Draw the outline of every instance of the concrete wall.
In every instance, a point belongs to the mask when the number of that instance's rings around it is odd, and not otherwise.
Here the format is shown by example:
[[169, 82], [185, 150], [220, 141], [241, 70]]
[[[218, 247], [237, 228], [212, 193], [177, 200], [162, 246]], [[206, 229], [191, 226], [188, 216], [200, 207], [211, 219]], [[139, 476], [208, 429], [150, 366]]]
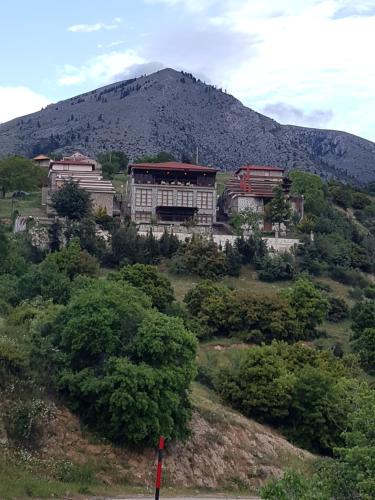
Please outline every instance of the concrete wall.
[[[294, 247], [300, 243], [300, 240], [296, 239], [288, 238], [275, 238], [261, 237], [266, 244], [268, 249], [275, 252], [287, 252], [291, 251]], [[214, 234], [210, 235], [215, 243], [223, 248], [225, 247], [226, 241], [233, 245], [238, 237], [234, 235], [224, 235]], [[174, 231], [173, 230], [173, 234], [177, 237], [179, 241], [184, 241], [188, 238], [192, 237], [194, 233], [185, 231], [184, 232]], [[162, 231], [153, 230], [153, 234], [155, 238], [160, 239], [164, 232]], [[137, 232], [143, 236], [147, 236], [148, 232], [149, 231], [143, 230]]]

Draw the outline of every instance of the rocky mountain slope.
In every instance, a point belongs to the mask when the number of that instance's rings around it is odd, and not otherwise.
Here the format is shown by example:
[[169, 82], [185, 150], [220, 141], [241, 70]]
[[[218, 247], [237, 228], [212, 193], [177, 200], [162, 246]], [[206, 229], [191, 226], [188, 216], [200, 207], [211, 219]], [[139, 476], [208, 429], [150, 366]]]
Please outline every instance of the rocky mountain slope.
[[375, 180], [375, 144], [371, 142], [348, 133], [283, 125], [246, 107], [233, 97], [186, 74], [170, 69], [165, 69], [150, 75], [113, 84], [49, 106], [40, 111], [0, 125], [0, 157], [15, 153], [30, 156], [40, 153], [66, 153], [77, 150], [94, 155], [103, 150], [124, 150], [131, 159], [144, 154], [152, 154], [163, 150], [173, 153], [177, 158], [186, 157], [194, 158], [198, 147], [200, 163], [212, 165], [225, 169], [233, 169], [245, 163], [255, 163], [276, 165], [288, 168], [300, 168], [314, 172], [326, 177], [334, 176], [343, 180], [353, 178], [359, 183]]

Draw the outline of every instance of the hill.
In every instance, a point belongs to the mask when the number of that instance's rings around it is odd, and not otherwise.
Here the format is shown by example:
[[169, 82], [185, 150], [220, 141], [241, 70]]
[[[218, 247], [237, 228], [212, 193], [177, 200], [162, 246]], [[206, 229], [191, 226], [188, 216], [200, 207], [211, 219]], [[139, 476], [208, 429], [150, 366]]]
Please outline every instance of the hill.
[[277, 165], [290, 169], [298, 168], [314, 172], [324, 177], [335, 177], [342, 180], [353, 180], [359, 183], [375, 180], [375, 144], [359, 137], [344, 132], [306, 128], [281, 124], [244, 106], [234, 97], [187, 74], [170, 69], [165, 69], [150, 75], [113, 84], [48, 106], [40, 111], [0, 125], [0, 157], [12, 154], [31, 156], [41, 153], [65, 153], [77, 150], [93, 155], [106, 150], [122, 150], [132, 159], [145, 154], [151, 154], [166, 150], [179, 158], [186, 157], [194, 158], [198, 147], [200, 163], [214, 165], [226, 170], [234, 169], [244, 163], [255, 163]]
[[[210, 391], [196, 384], [192, 394], [194, 413], [191, 425], [192, 434], [186, 443], [177, 442], [167, 448], [164, 464], [163, 491], [211, 491], [254, 492], [270, 478], [281, 476], [284, 470], [291, 466], [304, 469], [308, 467], [313, 455], [292, 445], [284, 438], [268, 427], [257, 423], [221, 405]], [[138, 493], [149, 494], [153, 491], [155, 476], [155, 448], [134, 449], [112, 445], [89, 432], [68, 409], [60, 405], [54, 408], [53, 416], [44, 429], [39, 450], [33, 454], [24, 470], [16, 449], [8, 450], [8, 463], [4, 463], [5, 452], [0, 452], [0, 463], [4, 468], [4, 474], [0, 473], [0, 498], [38, 497], [71, 496], [74, 492], [105, 495], [110, 494]], [[4, 445], [7, 435], [0, 434]], [[17, 484], [9, 476], [18, 478]], [[0, 430], [2, 425], [0, 417]]]

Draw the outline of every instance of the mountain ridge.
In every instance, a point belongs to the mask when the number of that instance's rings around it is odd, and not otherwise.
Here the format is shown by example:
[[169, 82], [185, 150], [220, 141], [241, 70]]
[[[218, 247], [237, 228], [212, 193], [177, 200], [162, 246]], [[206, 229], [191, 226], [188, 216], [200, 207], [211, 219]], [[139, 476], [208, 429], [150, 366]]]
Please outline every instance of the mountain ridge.
[[41, 153], [68, 153], [78, 149], [84, 153], [94, 155], [105, 150], [123, 150], [132, 160], [140, 156], [166, 150], [178, 158], [194, 158], [198, 147], [200, 163], [216, 166], [226, 170], [232, 170], [246, 163], [256, 163], [276, 165], [289, 169], [298, 168], [316, 173], [326, 178], [333, 177], [359, 184], [375, 180], [375, 143], [345, 132], [288, 125], [283, 125], [245, 106], [236, 98], [211, 85], [206, 84], [192, 75], [167, 68], [155, 73], [111, 84], [50, 105], [40, 111], [0, 124], [0, 158], [14, 153], [31, 156]]

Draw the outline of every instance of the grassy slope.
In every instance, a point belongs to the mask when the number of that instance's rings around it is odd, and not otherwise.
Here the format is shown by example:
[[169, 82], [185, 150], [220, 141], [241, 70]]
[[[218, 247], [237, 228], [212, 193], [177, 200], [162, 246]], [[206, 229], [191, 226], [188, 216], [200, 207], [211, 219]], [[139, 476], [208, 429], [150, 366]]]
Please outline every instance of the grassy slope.
[[[37, 191], [29, 193], [31, 194], [23, 199], [15, 199], [13, 205], [13, 211], [18, 211], [20, 214], [25, 215], [41, 216], [46, 215], [44, 211], [41, 207], [41, 191]], [[4, 199], [0, 199], [0, 219], [10, 219], [12, 212], [12, 200], [11, 195], [9, 192]]]

